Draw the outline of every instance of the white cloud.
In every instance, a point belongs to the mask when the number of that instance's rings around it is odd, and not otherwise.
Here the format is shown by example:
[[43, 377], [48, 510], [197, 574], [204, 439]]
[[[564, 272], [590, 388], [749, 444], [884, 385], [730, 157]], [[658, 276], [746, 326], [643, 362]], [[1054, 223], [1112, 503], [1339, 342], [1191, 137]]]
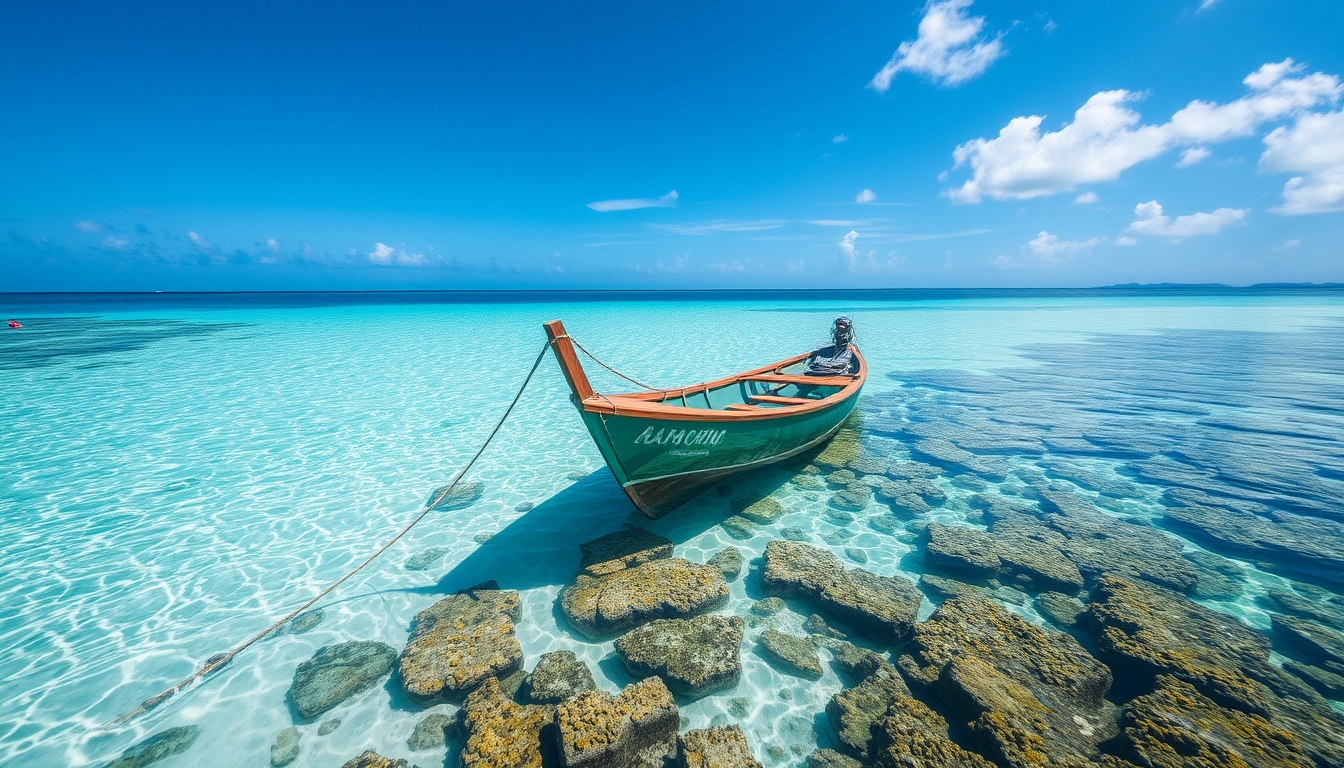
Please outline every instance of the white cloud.
[[1283, 192], [1284, 204], [1272, 210], [1282, 214], [1297, 215], [1344, 210], [1344, 110], [1303, 115], [1290, 127], [1284, 126], [1277, 128], [1264, 138], [1266, 148], [1260, 159], [1260, 166], [1267, 171], [1299, 173], [1286, 183]]
[[832, 226], [853, 227], [863, 222], [857, 220], [841, 219], [822, 219], [818, 220], [809, 220], [808, 223], [819, 226]]
[[1182, 168], [1197, 164], [1211, 155], [1211, 150], [1204, 147], [1192, 147], [1184, 150], [1176, 166]]
[[73, 224], [73, 228], [79, 231], [89, 233], [100, 233], [112, 228], [108, 225], [100, 222], [89, 220], [85, 220]]
[[840, 259], [839, 266], [841, 271], [850, 272], [854, 271], [856, 264], [856, 254], [855, 243], [859, 235], [856, 231], [850, 230], [841, 240], [838, 244], [840, 248]]
[[902, 42], [890, 60], [870, 81], [869, 86], [882, 94], [887, 91], [894, 76], [902, 70], [927, 75], [935, 82], [952, 87], [980, 75], [1004, 53], [1001, 32], [988, 39], [982, 35], [986, 17], [967, 17], [965, 11], [973, 0], [930, 0], [918, 28], [917, 40]]
[[606, 212], [665, 207], [674, 207], [679, 197], [678, 192], [674, 190], [659, 198], [618, 199], [598, 201], [587, 204], [590, 209], [600, 212]]
[[128, 252], [132, 250], [132, 243], [126, 238], [119, 235], [108, 235], [102, 243], [102, 247], [108, 249]]
[[1074, 204], [1089, 204], [1097, 202], [1099, 198], [1094, 192], [1089, 191], [1080, 195], [1074, 200]]
[[1086, 241], [1066, 241], [1045, 231], [1041, 231], [1027, 246], [1031, 253], [1042, 258], [1047, 261], [1057, 261], [1074, 256], [1090, 248], [1100, 242], [1099, 238], [1092, 238]]
[[1163, 213], [1162, 207], [1156, 200], [1136, 205], [1135, 210], [1136, 220], [1125, 230], [1138, 235], [1155, 236], [1175, 238], [1216, 234], [1229, 225], [1242, 224], [1249, 209], [1221, 208], [1209, 213], [1200, 212], [1171, 219]]
[[652, 228], [672, 234], [683, 235], [703, 235], [715, 233], [760, 231], [774, 229], [783, 226], [786, 222], [782, 220], [753, 220], [747, 221], [715, 220], [713, 221], [691, 224], [649, 224]]
[[213, 255], [219, 252], [217, 247], [208, 239], [194, 231], [188, 231], [188, 237], [191, 243], [204, 255]]
[[375, 249], [366, 255], [370, 263], [381, 265], [386, 265], [391, 263], [392, 257], [395, 249], [380, 242], [375, 244]]
[[1243, 80], [1251, 93], [1225, 105], [1195, 100], [1174, 114], [1166, 124], [1141, 125], [1141, 116], [1126, 105], [1138, 97], [1125, 89], [1097, 93], [1075, 112], [1073, 121], [1057, 131], [1041, 133], [1042, 115], [1013, 118], [994, 139], [978, 138], [958, 146], [953, 153], [956, 168], [969, 163], [973, 174], [962, 186], [947, 193], [957, 202], [978, 203], [985, 194], [995, 199], [1026, 199], [1068, 191], [1082, 184], [1116, 180], [1124, 170], [1181, 145], [1200, 145], [1251, 135], [1261, 124], [1301, 114], [1313, 107], [1337, 101], [1344, 90], [1336, 76], [1319, 73], [1295, 77], [1303, 68], [1289, 59], [1276, 64], [1266, 64]]
[[265, 241], [268, 248], [275, 254], [279, 254], [281, 250], [281, 245], [275, 238], [269, 238]]
[[1300, 244], [1300, 240], [1294, 239], [1289, 239], [1282, 244], [1271, 249], [1273, 252], [1280, 252], [1292, 249], [1298, 247]]
[[877, 199], [877, 195], [869, 188], [865, 188], [855, 196], [855, 202], [861, 204], [871, 203]]
[[1197, 10], [1198, 11], [1202, 11], [1207, 9], [1215, 5], [1220, 0], [1203, 0]]
[[833, 143], [840, 143], [847, 142], [850, 137], [843, 133], [838, 135], [833, 138]]
[[1115, 244], [1121, 246], [1132, 246], [1137, 245], [1138, 241], [1134, 238], [1127, 236], [1122, 236], [1115, 239]]

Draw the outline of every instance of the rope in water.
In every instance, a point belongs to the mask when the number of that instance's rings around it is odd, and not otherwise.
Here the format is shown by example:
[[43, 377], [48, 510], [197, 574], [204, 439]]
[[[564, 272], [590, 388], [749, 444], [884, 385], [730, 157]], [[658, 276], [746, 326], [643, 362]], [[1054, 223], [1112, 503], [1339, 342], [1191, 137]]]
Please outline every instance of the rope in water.
[[651, 391], [661, 391], [661, 389], [647, 385], [619, 371], [603, 362], [597, 358], [590, 352], [576, 339], [571, 336], [565, 335], [555, 337], [558, 338], [567, 338], [577, 347], [598, 365], [621, 378], [626, 380], [644, 389]]
[[394, 537], [355, 568], [324, 589], [311, 599], [238, 646], [227, 652], [213, 657], [199, 670], [142, 703], [137, 708], [113, 721], [107, 728], [119, 726], [163, 703], [190, 684], [221, 668], [239, 654], [325, 597], [376, 559], [404, 537], [411, 529], [425, 518], [442, 500], [448, 496], [489, 446], [517, 404], [539, 366], [549, 346], [549, 341], [541, 350], [522, 384], [510, 404], [478, 450], [451, 482], [434, 496], [419, 514], [413, 519]]

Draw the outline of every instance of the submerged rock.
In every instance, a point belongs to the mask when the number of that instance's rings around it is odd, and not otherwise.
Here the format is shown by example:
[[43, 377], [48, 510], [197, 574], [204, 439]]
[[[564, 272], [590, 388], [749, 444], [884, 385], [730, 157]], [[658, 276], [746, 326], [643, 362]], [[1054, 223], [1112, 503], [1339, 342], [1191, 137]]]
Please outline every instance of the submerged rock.
[[641, 528], [627, 528], [581, 544], [581, 572], [591, 576], [601, 576], [651, 561], [672, 557], [673, 545], [670, 540]]
[[832, 656], [832, 664], [840, 676], [852, 682], [857, 682], [861, 681], [883, 666], [890, 666], [884, 657], [872, 651], [861, 648], [845, 641], [838, 641], [829, 645]]
[[910, 698], [910, 692], [898, 673], [890, 665], [880, 662], [857, 685], [835, 694], [826, 706], [825, 712], [842, 749], [847, 753], [866, 762], [872, 758], [869, 749], [874, 724], [883, 716], [896, 701]]
[[461, 768], [498, 768], [503, 765], [512, 768], [542, 768], [545, 755], [552, 754], [551, 740], [542, 740], [543, 729], [553, 721], [550, 709], [541, 706], [516, 704], [505, 696], [494, 678], [490, 678], [467, 696], [461, 711], [462, 723], [467, 737], [461, 756]]
[[325, 618], [325, 614], [323, 608], [303, 613], [293, 619], [289, 624], [289, 632], [292, 634], [304, 634], [314, 629], [322, 623]]
[[447, 597], [415, 615], [409, 640], [400, 658], [399, 669], [403, 690], [415, 701], [425, 703], [443, 700], [458, 700], [489, 678], [505, 676], [520, 669], [522, 664], [522, 650], [514, 634], [514, 623], [519, 615], [520, 605], [517, 590], [471, 589]]
[[313, 718], [329, 710], [355, 695], [369, 688], [390, 671], [397, 657], [395, 649], [384, 643], [373, 641], [352, 641], [320, 648], [310, 659], [298, 664], [288, 694], [300, 716], [304, 718]]
[[1339, 701], [1344, 701], [1344, 675], [1314, 666], [1289, 660], [1284, 663], [1283, 668], [1297, 676], [1325, 697]]
[[668, 619], [653, 621], [622, 636], [615, 641], [615, 647], [629, 673], [639, 679], [653, 674], [661, 678], [674, 693], [687, 696], [701, 696], [714, 691], [736, 685], [740, 675], [740, 647], [744, 626], [741, 618], [705, 615], [687, 619]]
[[906, 636], [914, 622], [923, 595], [906, 579], [879, 576], [859, 569], [846, 569], [832, 553], [802, 543], [774, 540], [767, 544], [762, 580], [764, 589], [768, 594], [806, 599], [830, 617], [852, 627], [871, 639], [886, 643], [897, 643]]
[[590, 670], [585, 662], [579, 661], [573, 651], [563, 650], [544, 654], [528, 679], [527, 685], [529, 700], [534, 703], [557, 703], [586, 690], [594, 690], [596, 686]]
[[777, 597], [767, 597], [754, 603], [751, 607], [751, 612], [757, 615], [764, 616], [772, 616], [783, 610], [786, 606], [785, 602], [781, 599]]
[[784, 667], [784, 671], [809, 679], [819, 679], [824, 672], [814, 646], [809, 639], [785, 634], [772, 629], [766, 629], [760, 637], [760, 648], [764, 651], [762, 655], [777, 662]]
[[814, 491], [825, 490], [827, 486], [824, 480], [814, 474], [799, 474], [789, 480], [789, 482], [804, 490], [812, 490]]
[[732, 501], [731, 508], [734, 513], [760, 524], [771, 524], [788, 512], [779, 501], [768, 496], [754, 495]]
[[190, 748], [199, 735], [199, 725], [186, 725], [167, 729], [159, 732], [126, 749], [120, 757], [107, 764], [106, 768], [143, 768], [174, 755], [180, 754]]
[[707, 561], [707, 565], [717, 568], [722, 572], [726, 580], [733, 581], [739, 577], [744, 563], [744, 558], [740, 550], [733, 547], [724, 547]]
[[586, 691], [563, 703], [556, 710], [555, 718], [562, 761], [565, 768], [605, 768], [619, 766], [634, 768], [661, 768], [665, 760], [676, 754], [679, 713], [676, 703], [666, 686], [656, 676], [628, 686], [617, 696], [597, 691]]
[[384, 757], [371, 750], [368, 750], [343, 764], [340, 768], [410, 768], [409, 763], [403, 759], [392, 759]]
[[916, 626], [905, 656], [900, 659], [901, 670], [913, 681], [932, 687], [968, 725], [987, 755], [1002, 766], [1024, 766], [1037, 763], [1035, 755], [1048, 754], [1056, 761], [1092, 759], [1098, 752], [1098, 745], [1116, 733], [1110, 706], [1102, 699], [1112, 682], [1110, 669], [1094, 658], [1069, 635], [1043, 630], [991, 601], [977, 596], [965, 596], [946, 601], [930, 618]]
[[740, 727], [735, 724], [688, 731], [677, 738], [678, 754], [676, 764], [677, 768], [763, 768], [753, 757], [750, 748]]
[[1224, 507], [1193, 505], [1168, 507], [1163, 518], [1170, 527], [1197, 538], [1212, 548], [1234, 554], [1279, 564], [1289, 570], [1309, 573], [1318, 578], [1328, 578], [1344, 584], [1344, 523], [1270, 510], [1262, 516], [1246, 511]]
[[1330, 661], [1344, 665], [1344, 635], [1307, 620], [1291, 616], [1272, 614], [1271, 618], [1274, 641], [1276, 645], [1293, 654], [1301, 656], [1308, 662]]
[[1337, 629], [1344, 629], [1344, 606], [1329, 603], [1322, 599], [1310, 599], [1291, 592], [1280, 590], [1269, 590], [1266, 594], [1257, 599], [1257, 603], [1276, 612], [1288, 614], [1315, 621], [1323, 625]]
[[[873, 764], [879, 768], [994, 768], [994, 764], [979, 755], [966, 750], [949, 739], [947, 722], [939, 715], [921, 702], [912, 698], [898, 698], [872, 726], [873, 735], [868, 748]], [[1067, 758], [1055, 764], [1069, 765]]]
[[331, 718], [320, 723], [317, 731], [319, 736], [325, 736], [336, 730], [341, 726], [342, 722], [341, 718]]
[[1037, 596], [1034, 604], [1038, 612], [1059, 626], [1064, 627], [1071, 627], [1075, 625], [1080, 614], [1084, 613], [1088, 608], [1072, 597], [1056, 592], [1045, 592]]
[[811, 460], [814, 464], [825, 469], [838, 470], [842, 468], [849, 462], [859, 457], [862, 449], [859, 432], [855, 429], [848, 427], [843, 427], [817, 456]]
[[732, 515], [721, 521], [720, 525], [729, 535], [738, 540], [744, 540], [752, 538], [755, 534], [753, 522], [743, 517], [735, 515]]
[[299, 755], [301, 746], [300, 739], [300, 733], [297, 727], [289, 727], [278, 733], [270, 749], [270, 764], [275, 768], [280, 768], [294, 761]]
[[598, 578], [581, 575], [561, 592], [560, 605], [571, 625], [589, 639], [599, 639], [623, 632], [655, 619], [684, 618], [720, 608], [727, 602], [729, 591], [722, 572], [714, 566], [693, 564], [679, 557], [652, 561]]
[[417, 722], [407, 742], [407, 747], [413, 751], [427, 751], [443, 748], [451, 737], [450, 732], [455, 736], [459, 726], [456, 718], [443, 713], [433, 713], [426, 716]]
[[1086, 623], [1096, 640], [1100, 655], [1128, 687], [1141, 689], [1153, 684], [1154, 676], [1167, 673], [1190, 684], [1204, 696], [1221, 706], [1268, 718], [1275, 727], [1292, 732], [1306, 752], [1321, 765], [1344, 764], [1344, 717], [1331, 710], [1327, 702], [1309, 686], [1269, 661], [1270, 641], [1265, 635], [1224, 614], [1207, 609], [1178, 594], [1142, 583], [1103, 577], [1095, 588]]
[[853, 758], [830, 749], [820, 748], [812, 752], [808, 759], [807, 768], [863, 768], [863, 764]]
[[450, 487], [445, 486], [435, 490], [430, 496], [426, 503], [435, 511], [448, 511], [465, 508], [473, 504], [482, 497], [484, 490], [484, 484], [480, 482], [461, 482], [436, 503], [433, 502]]
[[971, 592], [979, 593], [984, 592], [980, 587], [952, 579], [927, 573], [920, 575], [918, 585], [925, 593], [940, 599], [947, 599]]
[[405, 570], [418, 571], [426, 570], [437, 563], [446, 555], [448, 550], [445, 548], [429, 548], [407, 559], [404, 565]]
[[1274, 727], [1260, 716], [1222, 707], [1198, 692], [1193, 686], [1169, 675], [1159, 675], [1155, 692], [1132, 699], [1125, 707], [1124, 737], [1126, 754], [1141, 765], [1177, 768], [1199, 768], [1218, 766], [1241, 766], [1299, 768], [1314, 768], [1314, 763], [1302, 750], [1294, 735]]
[[1069, 517], [1056, 514], [1049, 519], [1049, 526], [1065, 536], [1059, 546], [1064, 555], [1075, 564], [1090, 584], [1103, 575], [1145, 580], [1176, 591], [1184, 592], [1193, 589], [1199, 578], [1188, 560], [1182, 557], [1182, 543], [1177, 539], [1150, 527], [1135, 524], [1100, 514], [1095, 518]]

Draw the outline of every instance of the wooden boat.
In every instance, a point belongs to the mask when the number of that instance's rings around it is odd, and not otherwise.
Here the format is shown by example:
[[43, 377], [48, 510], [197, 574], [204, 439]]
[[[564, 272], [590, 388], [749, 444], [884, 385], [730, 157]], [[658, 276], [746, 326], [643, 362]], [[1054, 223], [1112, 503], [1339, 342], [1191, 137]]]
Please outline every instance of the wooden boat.
[[804, 374], [807, 353], [717, 380], [668, 390], [608, 395], [594, 392], [560, 320], [544, 323], [553, 350], [572, 392], [572, 399], [613, 474], [634, 504], [649, 518], [658, 518], [720, 480], [743, 471], [783, 460], [818, 446], [829, 440], [854, 408], [867, 375], [866, 362], [852, 344], [854, 364], [848, 376], [817, 376]]

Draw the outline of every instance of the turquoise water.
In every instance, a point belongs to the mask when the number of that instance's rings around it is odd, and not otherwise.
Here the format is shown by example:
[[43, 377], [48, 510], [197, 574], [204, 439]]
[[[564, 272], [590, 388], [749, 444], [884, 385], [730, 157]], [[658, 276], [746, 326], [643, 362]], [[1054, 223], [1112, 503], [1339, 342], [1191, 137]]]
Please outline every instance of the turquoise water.
[[[549, 358], [473, 477], [485, 483], [485, 496], [468, 509], [435, 514], [326, 602], [317, 629], [265, 640], [200, 686], [126, 726], [104, 730], [111, 720], [299, 604], [385, 542], [474, 451], [508, 402], [542, 344], [541, 322], [558, 317], [594, 353], [645, 382], [667, 386], [712, 378], [821, 345], [833, 315], [851, 315], [872, 372], [864, 392], [865, 440], [899, 452], [921, 435], [994, 434], [1037, 443], [1026, 415], [1071, 426], [1102, 450], [1014, 448], [1012, 439], [982, 450], [1019, 473], [1051, 472], [1120, 517], [1160, 518], [1165, 487], [1210, 470], [1282, 507], [1344, 520], [1344, 293], [1283, 292], [937, 294], [908, 300], [849, 296], [784, 299], [452, 303], [251, 298], [4, 301], [27, 327], [0, 335], [0, 432], [0, 739], [0, 762], [10, 767], [102, 764], [151, 732], [196, 723], [202, 735], [191, 751], [160, 765], [265, 765], [275, 733], [293, 724], [284, 696], [296, 665], [323, 645], [357, 638], [404, 646], [410, 618], [445, 592], [492, 578], [523, 593], [519, 633], [528, 669], [544, 651], [572, 648], [609, 691], [628, 682], [608, 643], [588, 643], [557, 622], [556, 596], [577, 570], [578, 544], [634, 521], [674, 540], [677, 555], [700, 563], [727, 544], [753, 558], [785, 527], [802, 528], [819, 547], [865, 550], [871, 572], [919, 578], [917, 546], [865, 524], [888, 511], [875, 504], [845, 526], [824, 515], [826, 496], [782, 484], [787, 476], [769, 470], [733, 482], [734, 491], [774, 490], [792, 513], [743, 542], [719, 528], [730, 499], [710, 493], [656, 523], [634, 516], [568, 402], [562, 378]], [[684, 705], [690, 727], [740, 721], [757, 756], [768, 765], [795, 765], [827, 738], [822, 709], [841, 684], [831, 670], [817, 683], [781, 675], [755, 654], [749, 628], [739, 688]], [[361, 694], [332, 712], [343, 725], [325, 737], [306, 725], [299, 765], [338, 765], [365, 749], [435, 765], [442, 756], [408, 752], [405, 740], [422, 713], [391, 683]], [[1269, 617], [1255, 598], [1267, 589], [1296, 587], [1285, 575], [1243, 560], [1249, 585], [1236, 599], [1204, 601], [1263, 630]], [[939, 478], [950, 500], [929, 519], [964, 523], [972, 490]], [[761, 593], [751, 576], [733, 582], [728, 612], [744, 616]], [[403, 562], [431, 546], [448, 550], [429, 571], [407, 571]], [[589, 371], [599, 392], [624, 390], [610, 375]], [[779, 628], [799, 633], [805, 616], [784, 612]], [[1087, 476], [1127, 485], [1125, 494], [1108, 494]], [[729, 714], [736, 698], [748, 698], [746, 718]], [[1008, 607], [1039, 623], [1031, 604]]]

